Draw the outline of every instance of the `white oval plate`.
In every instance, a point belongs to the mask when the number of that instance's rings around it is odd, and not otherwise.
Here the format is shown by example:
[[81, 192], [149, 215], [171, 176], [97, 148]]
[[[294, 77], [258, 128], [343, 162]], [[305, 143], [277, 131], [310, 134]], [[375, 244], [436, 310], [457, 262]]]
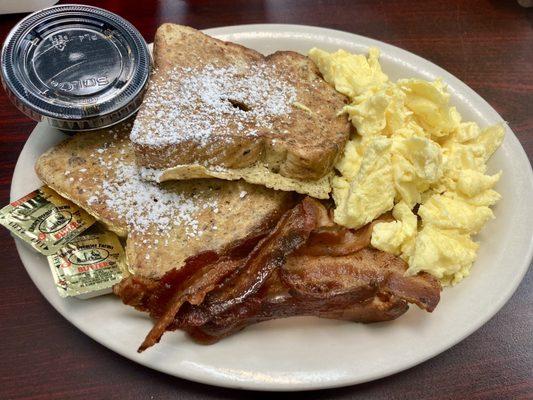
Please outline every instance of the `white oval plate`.
[[[479, 237], [481, 243], [478, 259], [472, 269], [471, 276], [459, 285], [443, 292], [441, 302], [432, 315], [412, 307], [410, 311], [396, 321], [367, 325], [302, 317], [266, 322], [248, 328], [212, 346], [196, 345], [181, 332], [165, 334], [160, 344], [139, 355], [136, 349], [152, 325], [147, 316], [123, 305], [111, 295], [89, 300], [62, 299], [57, 294], [45, 259], [20, 242], [16, 243], [22, 261], [35, 284], [46, 298], [64, 317], [90, 337], [116, 352], [145, 366], [189, 380], [228, 387], [267, 390], [295, 390], [324, 388], [355, 384], [379, 378], [401, 371], [424, 361], [444, 351], [475, 331], [497, 312], [512, 295], [528, 268], [533, 253], [533, 177], [530, 162], [516, 137], [508, 127], [504, 143], [489, 162], [489, 172], [503, 170], [504, 174], [496, 189], [504, 196], [495, 208], [496, 219], [489, 222]], [[206, 32], [217, 37], [243, 44], [266, 54], [279, 50], [294, 50], [304, 54], [315, 46], [331, 51], [342, 48], [352, 52], [366, 52], [369, 46], [378, 46], [382, 51], [381, 64], [391, 79], [418, 77], [431, 80], [441, 76], [449, 86], [452, 100], [466, 120], [474, 120], [483, 127], [503, 121], [496, 111], [471, 89], [441, 68], [411, 53], [378, 41], [348, 33], [313, 27], [290, 25], [249, 25], [211, 29]], [[11, 198], [16, 200], [40, 185], [33, 167], [38, 156], [64, 137], [44, 124], [38, 124], [18, 159], [12, 182]]]

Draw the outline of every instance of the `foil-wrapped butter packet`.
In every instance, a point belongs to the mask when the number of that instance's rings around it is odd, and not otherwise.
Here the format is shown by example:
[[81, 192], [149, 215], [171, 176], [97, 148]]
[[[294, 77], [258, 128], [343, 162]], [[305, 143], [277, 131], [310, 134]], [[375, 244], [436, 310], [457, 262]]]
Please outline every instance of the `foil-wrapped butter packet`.
[[107, 231], [98, 233], [86, 234], [79, 236], [67, 244], [54, 255], [48, 256], [48, 260], [58, 292], [63, 297], [74, 296], [78, 298], [85, 299], [113, 292], [111, 287], [122, 280], [123, 276], [127, 273], [124, 249], [117, 236], [113, 233]]
[[55, 253], [61, 248], [95, 223], [95, 219], [75, 204], [63, 198], [48, 187], [44, 186], [11, 203], [0, 210], [0, 223], [10, 230], [13, 234], [29, 244], [38, 251], [47, 256]]

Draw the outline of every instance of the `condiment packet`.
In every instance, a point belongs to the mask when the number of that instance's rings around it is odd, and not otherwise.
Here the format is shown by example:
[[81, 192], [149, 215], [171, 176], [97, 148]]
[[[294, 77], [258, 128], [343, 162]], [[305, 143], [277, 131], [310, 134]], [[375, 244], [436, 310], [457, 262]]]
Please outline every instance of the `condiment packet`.
[[77, 237], [60, 249], [56, 254], [48, 256], [48, 260], [57, 289], [61, 297], [68, 297], [73, 296], [83, 299], [89, 298], [112, 292], [112, 286], [121, 281], [126, 271], [126, 261], [123, 247], [118, 238], [114, 233], [107, 231], [97, 233], [85, 234]]
[[44, 186], [11, 203], [0, 210], [0, 223], [10, 230], [14, 234], [44, 255], [50, 255], [55, 253], [62, 247], [95, 223], [93, 217], [76, 205], [60, 196], [48, 187]]

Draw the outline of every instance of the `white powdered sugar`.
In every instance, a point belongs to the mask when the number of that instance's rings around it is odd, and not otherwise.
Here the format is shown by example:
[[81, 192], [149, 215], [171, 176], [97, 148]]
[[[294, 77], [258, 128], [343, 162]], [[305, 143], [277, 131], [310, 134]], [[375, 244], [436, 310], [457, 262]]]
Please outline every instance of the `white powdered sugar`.
[[219, 68], [209, 65], [199, 69], [177, 67], [169, 73], [167, 80], [153, 82], [149, 94], [145, 97], [142, 109], [134, 124], [130, 137], [132, 141], [138, 144], [153, 147], [179, 144], [186, 141], [196, 143], [201, 146], [207, 145], [214, 134], [220, 139], [236, 134], [244, 136], [257, 136], [257, 129], [271, 129], [274, 118], [291, 113], [291, 106], [296, 100], [296, 89], [289, 83], [281, 78], [283, 71], [277, 71], [276, 67], [265, 64], [247, 66], [247, 70], [239, 70], [234, 66]]
[[87, 199], [87, 204], [92, 205], [97, 204], [99, 200], [97, 196], [93, 195], [91, 196]]
[[156, 225], [159, 231], [169, 230], [176, 223], [183, 224], [193, 231], [197, 228], [197, 222], [192, 216], [198, 209], [192, 198], [186, 198], [177, 193], [167, 191], [154, 184], [147, 183], [140, 179], [136, 165], [130, 165], [118, 164], [115, 171], [116, 175], [112, 181], [103, 181], [103, 192], [106, 197], [105, 204], [124, 218], [136, 232], [143, 233], [152, 226]]
[[138, 167], [138, 172], [142, 180], [148, 181], [159, 182], [160, 178], [163, 173], [163, 171], [159, 169], [156, 169], [144, 167]]
[[102, 188], [101, 197], [91, 196], [87, 202], [91, 204], [101, 201], [127, 223], [130, 231], [142, 234], [152, 233], [159, 235], [164, 235], [177, 225], [182, 226], [187, 236], [192, 237], [201, 235], [196, 217], [202, 209], [219, 207], [216, 199], [211, 199], [208, 203], [198, 200], [197, 196], [168, 189], [156, 183], [148, 182], [142, 179], [139, 169], [132, 160], [125, 160], [123, 155], [116, 157], [106, 157], [106, 151], [115, 144], [111, 143], [97, 150], [97, 157], [100, 165], [106, 172], [106, 178], [101, 184]]

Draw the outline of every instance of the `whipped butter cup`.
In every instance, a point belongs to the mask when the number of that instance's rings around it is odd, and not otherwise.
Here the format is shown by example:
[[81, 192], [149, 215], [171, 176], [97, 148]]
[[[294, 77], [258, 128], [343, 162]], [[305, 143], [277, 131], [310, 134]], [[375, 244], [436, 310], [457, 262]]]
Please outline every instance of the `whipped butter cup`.
[[68, 131], [92, 130], [110, 126], [127, 118], [138, 110], [147, 84], [151, 66], [151, 59], [146, 43], [138, 31], [128, 22], [115, 14], [99, 8], [81, 5], [63, 5], [48, 8], [29, 15], [17, 24], [8, 35], [3, 46], [1, 56], [1, 71], [2, 83], [11, 100], [24, 113], [35, 120], [48, 122], [51, 126]]

